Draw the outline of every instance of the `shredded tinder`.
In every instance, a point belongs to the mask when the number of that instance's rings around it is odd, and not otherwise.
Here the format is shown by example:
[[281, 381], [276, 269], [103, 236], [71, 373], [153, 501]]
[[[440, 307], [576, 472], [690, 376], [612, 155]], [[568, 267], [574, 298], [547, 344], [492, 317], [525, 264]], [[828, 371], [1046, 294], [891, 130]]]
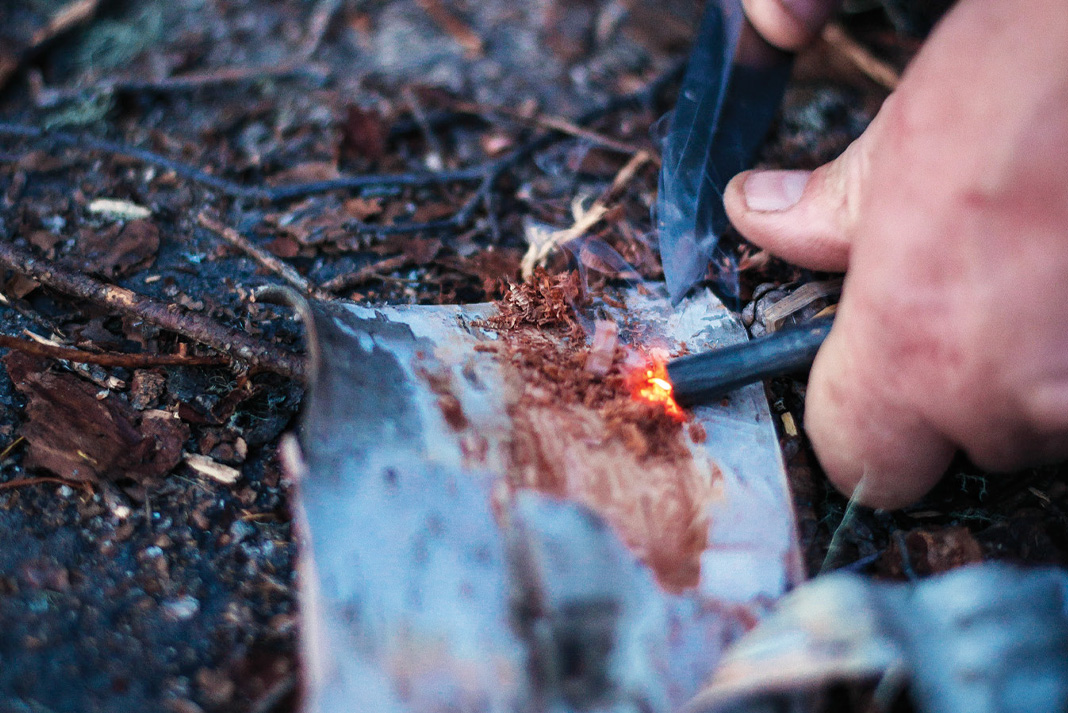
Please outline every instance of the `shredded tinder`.
[[494, 348], [510, 371], [509, 415], [512, 422], [509, 487], [530, 488], [585, 503], [612, 524], [635, 554], [653, 569], [662, 586], [674, 592], [697, 584], [699, 574], [699, 558], [707, 543], [707, 508], [714, 495], [718, 471], [706, 458], [695, 458], [692, 443], [704, 441], [704, 431], [670, 400], [670, 384], [656, 386], [657, 398], [644, 393], [663, 366], [637, 345], [625, 346], [615, 343], [610, 361], [604, 357], [604, 339], [594, 340], [597, 369], [586, 368], [592, 353], [572, 307], [580, 294], [574, 274], [554, 276], [538, 271], [531, 282], [512, 287], [501, 301], [498, 315], [486, 321], [502, 337]]

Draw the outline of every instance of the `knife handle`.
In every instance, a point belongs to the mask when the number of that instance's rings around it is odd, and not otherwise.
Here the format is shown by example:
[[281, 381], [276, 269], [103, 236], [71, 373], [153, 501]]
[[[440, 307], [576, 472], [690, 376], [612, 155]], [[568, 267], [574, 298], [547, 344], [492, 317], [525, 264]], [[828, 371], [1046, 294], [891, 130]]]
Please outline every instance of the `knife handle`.
[[668, 363], [667, 370], [676, 401], [682, 405], [695, 405], [715, 400], [740, 387], [760, 380], [804, 370], [811, 366], [817, 352], [833, 325], [833, 317], [820, 317], [798, 327], [794, 327], [743, 343], [698, 354], [681, 357]]

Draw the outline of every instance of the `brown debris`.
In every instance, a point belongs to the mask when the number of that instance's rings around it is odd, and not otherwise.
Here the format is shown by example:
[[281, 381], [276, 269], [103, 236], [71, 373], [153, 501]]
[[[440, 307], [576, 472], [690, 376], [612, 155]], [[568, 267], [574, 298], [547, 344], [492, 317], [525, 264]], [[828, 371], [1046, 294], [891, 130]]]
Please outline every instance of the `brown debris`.
[[103, 366], [138, 368], [157, 366], [221, 366], [230, 364], [229, 358], [221, 356], [204, 356], [180, 354], [162, 354], [140, 353], [131, 354], [102, 352], [91, 352], [42, 342], [35, 339], [24, 339], [0, 334], [0, 347], [16, 350], [28, 354], [83, 364], [97, 364]]
[[531, 280], [512, 286], [498, 304], [498, 314], [488, 320], [488, 326], [499, 330], [510, 331], [520, 327], [559, 328], [566, 327], [573, 335], [582, 333], [575, 319], [572, 306], [581, 292], [577, 276], [570, 272], [551, 277], [545, 270], [537, 269], [533, 274]]
[[0, 264], [62, 293], [82, 299], [90, 303], [108, 307], [121, 314], [131, 316], [195, 340], [236, 358], [289, 377], [300, 378], [304, 372], [303, 358], [270, 344], [257, 341], [246, 334], [226, 327], [201, 315], [178, 312], [170, 305], [132, 292], [124, 288], [100, 282], [82, 273], [72, 271], [58, 264], [42, 259], [6, 240], [0, 240]]
[[954, 569], [958, 567], [983, 561], [982, 548], [966, 527], [952, 527], [928, 529], [915, 529], [903, 534], [899, 531], [882, 557], [883, 568], [890, 577], [923, 577]]
[[465, 56], [469, 59], [476, 59], [484, 55], [484, 47], [481, 39], [468, 24], [455, 14], [440, 0], [415, 0], [420, 8], [438, 25], [451, 36], [464, 50]]
[[181, 457], [181, 448], [189, 434], [186, 426], [163, 411], [140, 414], [117, 398], [104, 392], [103, 399], [98, 388], [70, 374], [50, 371], [39, 359], [17, 352], [11, 352], [2, 359], [15, 388], [27, 398], [26, 422], [19, 431], [29, 444], [26, 466], [43, 468], [63, 478], [76, 481], [111, 480], [127, 478], [142, 482], [162, 476], [177, 464]]
[[499, 305], [499, 314], [487, 321], [502, 337], [498, 352], [513, 371], [509, 410], [514, 432], [510, 448], [509, 485], [513, 488], [530, 488], [580, 501], [594, 509], [614, 526], [634, 553], [652, 568], [663, 586], [676, 592], [695, 585], [699, 579], [700, 555], [707, 543], [707, 506], [713, 497], [717, 474], [712, 466], [704, 470], [692, 456], [686, 438], [693, 433], [659, 404], [635, 398], [632, 372], [643, 371], [647, 360], [613, 344], [611, 356], [597, 356], [608, 363], [601, 375], [587, 369], [591, 354], [571, 307], [579, 292], [574, 274], [551, 276], [539, 269], [531, 282], [512, 286]]
[[388, 131], [381, 117], [376, 112], [353, 105], [347, 108], [345, 120], [341, 127], [340, 154], [343, 160], [353, 161], [360, 160], [375, 164], [385, 156]]
[[469, 422], [463, 410], [461, 403], [452, 390], [451, 381], [448, 375], [422, 370], [420, 374], [427, 382], [433, 392], [439, 396], [438, 406], [446, 423], [455, 431], [463, 431], [469, 426]]
[[155, 407], [166, 390], [166, 379], [164, 375], [156, 371], [140, 369], [134, 372], [130, 385], [130, 394], [131, 404], [137, 411]]
[[586, 359], [585, 366], [587, 371], [597, 376], [606, 376], [615, 359], [615, 354], [618, 342], [618, 327], [614, 322], [607, 320], [598, 320], [595, 324], [595, 329], [589, 352]]
[[27, 3], [14, 3], [0, 11], [0, 89], [5, 86], [26, 58], [47, 43], [92, 18], [100, 5], [100, 0], [74, 0], [59, 7], [49, 18], [45, 19], [41, 11], [33, 12]]
[[130, 275], [153, 264], [160, 247], [159, 230], [151, 221], [142, 219], [123, 224], [115, 224], [102, 231], [87, 229], [80, 232], [74, 256], [76, 265], [84, 271], [111, 279]]

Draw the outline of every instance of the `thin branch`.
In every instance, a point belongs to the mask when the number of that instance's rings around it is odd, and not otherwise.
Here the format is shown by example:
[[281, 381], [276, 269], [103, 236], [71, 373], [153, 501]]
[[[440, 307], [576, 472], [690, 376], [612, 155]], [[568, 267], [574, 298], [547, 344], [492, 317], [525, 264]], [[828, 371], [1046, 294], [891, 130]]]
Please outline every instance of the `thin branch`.
[[247, 240], [235, 230], [218, 222], [203, 212], [198, 215], [197, 220], [198, 224], [225, 240], [229, 244], [239, 249], [262, 266], [304, 294], [322, 300], [332, 299], [331, 295], [321, 290], [302, 275], [292, 266]]
[[874, 56], [869, 50], [846, 33], [843, 27], [836, 23], [830, 23], [823, 29], [822, 39], [832, 50], [841, 54], [858, 69], [870, 79], [892, 92], [896, 89], [901, 79], [900, 72], [890, 64]]
[[36, 32], [33, 37], [32, 42], [34, 46], [38, 46], [47, 41], [83, 23], [93, 17], [98, 9], [100, 4], [99, 0], [75, 0], [61, 7], [58, 12], [53, 15], [47, 25]]
[[373, 187], [391, 186], [402, 187], [423, 187], [453, 183], [476, 182], [481, 180], [485, 171], [484, 166], [433, 173], [381, 174], [368, 174], [335, 179], [270, 187], [258, 186], [246, 186], [211, 174], [185, 163], [168, 158], [152, 151], [105, 139], [100, 139], [59, 131], [47, 131], [38, 127], [14, 123], [0, 122], [0, 137], [35, 139], [58, 146], [64, 146], [125, 157], [172, 172], [180, 177], [203, 185], [231, 197], [264, 201], [274, 203], [337, 190], [352, 190]]
[[625, 154], [633, 154], [643, 149], [636, 145], [620, 141], [614, 138], [581, 126], [567, 118], [550, 115], [531, 115], [509, 108], [471, 102], [459, 102], [454, 105], [458, 111], [480, 117], [487, 115], [498, 115], [529, 126], [557, 131], [570, 136], [583, 139], [603, 148]]
[[384, 259], [365, 266], [356, 271], [340, 275], [322, 284], [324, 290], [335, 293], [352, 288], [371, 280], [378, 279], [385, 279], [384, 273], [403, 268], [410, 261], [407, 255], [401, 255]]
[[553, 231], [537, 242], [531, 242], [521, 262], [521, 272], [525, 281], [530, 279], [536, 266], [542, 264], [552, 251], [583, 236], [608, 215], [610, 202], [617, 198], [644, 165], [652, 161], [652, 155], [645, 151], [641, 151], [633, 157], [620, 169], [609, 188], [604, 191], [586, 211], [576, 202], [573, 207], [575, 212], [573, 225], [569, 228]]
[[252, 706], [252, 713], [272, 713], [277, 710], [285, 699], [296, 691], [298, 687], [298, 680], [296, 674], [288, 673], [272, 684]]
[[476, 59], [484, 55], [484, 43], [475, 31], [449, 9], [439, 0], [416, 0], [416, 4], [427, 14], [430, 19], [453, 38], [464, 50], [465, 58], [470, 59]]
[[233, 358], [291, 378], [301, 378], [304, 373], [304, 363], [301, 356], [255, 339], [244, 333], [224, 326], [206, 316], [178, 311], [176, 307], [115, 285], [107, 284], [34, 255], [26, 249], [17, 246], [8, 238], [0, 240], [0, 265], [26, 276], [54, 290], [144, 321], [212, 348]]
[[87, 491], [91, 491], [91, 486], [88, 482], [75, 481], [71, 481], [60, 478], [47, 476], [24, 478], [0, 483], [0, 491], [27, 486], [42, 484], [53, 484], [66, 485], [73, 488], [79, 488]]
[[130, 354], [110, 352], [92, 352], [35, 341], [7, 335], [0, 335], [0, 348], [7, 348], [34, 355], [77, 363], [95, 364], [107, 367], [123, 367], [133, 369], [167, 366], [223, 366], [232, 363], [228, 357], [218, 355], [188, 356], [177, 354]]
[[445, 153], [437, 136], [430, 125], [425, 112], [414, 91], [409, 87], [404, 87], [403, 94], [406, 102], [410, 107], [412, 114], [420, 128], [430, 153], [428, 163], [436, 164], [436, 168], [441, 169], [444, 165], [444, 158]]
[[[350, 227], [361, 232], [380, 235], [453, 230], [465, 227], [471, 223], [479, 206], [485, 203], [497, 181], [507, 172], [531, 155], [569, 135], [555, 128], [546, 130], [502, 157], [478, 166], [441, 172], [397, 174], [370, 174], [329, 180], [272, 187], [246, 186], [207, 173], [200, 169], [147, 150], [104, 139], [98, 139], [62, 132], [50, 132], [34, 126], [0, 122], [0, 136], [43, 140], [52, 144], [102, 152], [128, 157], [149, 165], [153, 165], [232, 197], [277, 202], [338, 190], [347, 190], [387, 186], [414, 188], [457, 183], [480, 183], [475, 192], [451, 218], [436, 221], [379, 226], [374, 224], [358, 223]], [[592, 123], [607, 115], [627, 108], [649, 105], [671, 84], [677, 81], [686, 66], [680, 61], [639, 91], [614, 98], [599, 107], [585, 113], [572, 123], [578, 126]]]
[[20, 435], [5, 447], [0, 454], [0, 463], [7, 459], [15, 449], [25, 441], [25, 437]]
[[255, 81], [266, 78], [281, 78], [295, 76], [326, 77], [327, 70], [321, 66], [301, 61], [264, 66], [236, 67], [224, 67], [155, 79], [125, 77], [106, 79], [89, 86], [46, 87], [39, 83], [33, 88], [34, 102], [39, 108], [51, 108], [63, 102], [94, 94], [127, 93], [168, 93], [193, 91], [207, 87]]

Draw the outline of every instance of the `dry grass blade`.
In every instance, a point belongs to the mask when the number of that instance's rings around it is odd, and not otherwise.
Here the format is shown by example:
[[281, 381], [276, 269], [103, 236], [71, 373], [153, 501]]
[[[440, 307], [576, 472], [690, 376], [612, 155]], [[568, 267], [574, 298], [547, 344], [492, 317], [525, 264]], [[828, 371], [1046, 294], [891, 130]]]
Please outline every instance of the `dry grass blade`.
[[583, 236], [603, 219], [608, 212], [610, 203], [635, 176], [642, 167], [653, 160], [652, 154], [641, 150], [631, 158], [616, 175], [611, 186], [596, 200], [588, 210], [583, 210], [578, 206], [574, 207], [575, 223], [568, 228], [549, 233], [530, 243], [521, 263], [522, 275], [525, 281], [531, 278], [535, 269], [556, 249]]
[[891, 91], [895, 90], [900, 82], [901, 76], [897, 69], [888, 63], [874, 56], [869, 50], [846, 33], [843, 27], [836, 23], [825, 26], [822, 36], [823, 41], [834, 51], [842, 55], [851, 63], [873, 81]]

